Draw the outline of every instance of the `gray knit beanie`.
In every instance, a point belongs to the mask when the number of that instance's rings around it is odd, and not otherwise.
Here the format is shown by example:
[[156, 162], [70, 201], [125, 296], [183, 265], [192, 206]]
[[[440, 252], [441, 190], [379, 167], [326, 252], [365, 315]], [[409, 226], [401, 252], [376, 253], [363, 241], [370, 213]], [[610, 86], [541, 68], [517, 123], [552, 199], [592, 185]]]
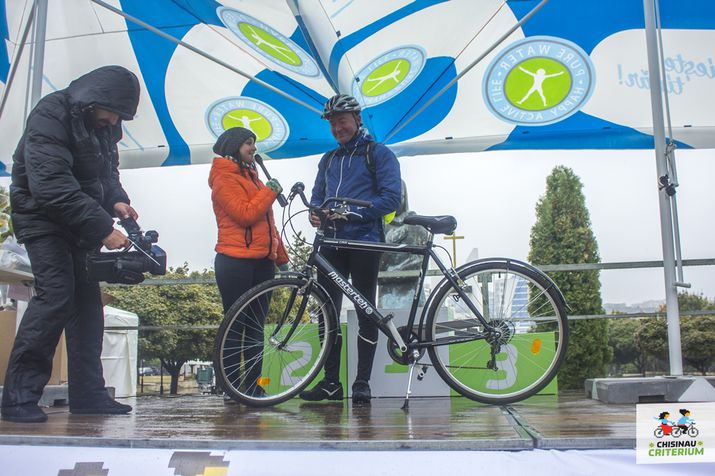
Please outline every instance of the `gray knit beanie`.
[[213, 152], [222, 157], [228, 156], [238, 158], [238, 152], [242, 144], [251, 137], [256, 141], [256, 135], [251, 130], [241, 127], [234, 127], [224, 131], [217, 139], [217, 140], [213, 147]]

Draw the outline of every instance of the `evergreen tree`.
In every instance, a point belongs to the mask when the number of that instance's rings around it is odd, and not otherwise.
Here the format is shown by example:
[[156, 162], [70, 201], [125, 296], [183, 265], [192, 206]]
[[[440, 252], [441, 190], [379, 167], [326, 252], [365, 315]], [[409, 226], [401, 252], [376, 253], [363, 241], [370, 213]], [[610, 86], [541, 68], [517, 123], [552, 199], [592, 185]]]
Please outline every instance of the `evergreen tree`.
[[312, 250], [312, 243], [306, 240], [301, 231], [297, 231], [292, 242], [287, 248], [288, 256], [290, 261], [289, 266], [292, 271], [302, 271]]
[[[589, 214], [585, 204], [581, 181], [569, 167], [557, 166], [547, 178], [547, 189], [545, 195], [541, 197], [536, 207], [537, 220], [531, 231], [529, 261], [536, 264], [596, 263], [600, 261], [596, 239], [591, 229]], [[577, 321], [569, 321], [569, 344], [566, 359], [558, 375], [559, 387], [563, 389], [582, 389], [584, 379], [604, 376], [611, 357], [611, 349], [608, 344], [607, 319], [592, 319]], [[603, 313], [600, 291], [599, 271], [555, 272], [550, 274], [563, 293], [572, 315], [590, 315]]]

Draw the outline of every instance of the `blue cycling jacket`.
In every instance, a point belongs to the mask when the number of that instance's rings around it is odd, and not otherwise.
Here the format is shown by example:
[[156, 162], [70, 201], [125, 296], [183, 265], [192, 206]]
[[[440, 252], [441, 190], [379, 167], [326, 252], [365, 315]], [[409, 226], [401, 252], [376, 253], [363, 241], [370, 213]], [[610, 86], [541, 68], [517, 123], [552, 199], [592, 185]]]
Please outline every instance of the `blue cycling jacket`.
[[[362, 128], [348, 143], [340, 147], [330, 161], [331, 152], [327, 153], [321, 158], [311, 198], [311, 204], [320, 206], [327, 197], [345, 197], [369, 201], [373, 204], [373, 208], [359, 208], [352, 206], [351, 211], [360, 214], [362, 218], [351, 216], [348, 221], [338, 220], [332, 233], [326, 231], [326, 236], [332, 235], [336, 238], [370, 241], [383, 241], [383, 216], [398, 209], [401, 198], [401, 177], [399, 164], [393, 152], [383, 144], [374, 142], [373, 138]], [[368, 169], [366, 158], [366, 146], [367, 142], [372, 142], [370, 152], [376, 168], [375, 175]]]

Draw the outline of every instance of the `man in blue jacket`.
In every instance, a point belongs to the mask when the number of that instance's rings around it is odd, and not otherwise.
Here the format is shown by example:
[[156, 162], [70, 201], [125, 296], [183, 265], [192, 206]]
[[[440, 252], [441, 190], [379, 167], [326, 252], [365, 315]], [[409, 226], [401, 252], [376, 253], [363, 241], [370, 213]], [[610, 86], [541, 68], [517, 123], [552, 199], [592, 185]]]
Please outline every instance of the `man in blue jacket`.
[[[364, 200], [372, 203], [373, 207], [356, 210], [360, 217], [351, 216], [349, 220], [335, 220], [332, 229], [325, 235], [345, 239], [367, 241], [384, 241], [383, 216], [397, 210], [400, 204], [401, 180], [399, 163], [393, 153], [384, 145], [376, 142], [362, 126], [361, 107], [353, 97], [340, 94], [329, 99], [326, 103], [322, 117], [329, 121], [332, 134], [339, 144], [338, 149], [326, 153], [321, 159], [312, 193], [311, 204], [321, 205], [325, 198], [338, 196]], [[320, 251], [342, 275], [351, 278], [353, 286], [371, 301], [375, 302], [380, 254], [369, 251], [325, 248]], [[352, 387], [352, 403], [369, 403], [371, 396], [369, 383], [378, 335], [377, 325], [366, 315], [358, 310], [359, 329], [357, 345], [358, 353], [357, 377]], [[339, 335], [325, 362], [325, 378], [314, 387], [300, 394], [301, 398], [308, 401], [339, 400], [343, 398], [342, 386], [339, 381], [340, 356], [343, 338]], [[318, 282], [327, 289], [339, 314], [342, 302], [342, 291], [329, 279], [321, 274]], [[314, 214], [311, 218], [312, 225], [317, 227], [321, 223]]]

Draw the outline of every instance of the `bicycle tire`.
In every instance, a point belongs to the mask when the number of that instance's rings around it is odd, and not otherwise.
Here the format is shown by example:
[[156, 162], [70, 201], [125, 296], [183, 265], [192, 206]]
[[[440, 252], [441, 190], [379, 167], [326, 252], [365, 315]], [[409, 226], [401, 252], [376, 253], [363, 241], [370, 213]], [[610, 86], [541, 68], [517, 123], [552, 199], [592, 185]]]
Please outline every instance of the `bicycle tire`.
[[[234, 303], [226, 314], [219, 328], [214, 345], [214, 364], [218, 385], [233, 400], [251, 406], [270, 406], [283, 402], [295, 396], [318, 375], [334, 342], [337, 328], [337, 320], [333, 303], [321, 287], [305, 278], [275, 278], [262, 283], [249, 290]], [[306, 287], [310, 282], [310, 292], [305, 294]], [[258, 335], [261, 331], [263, 335], [262, 342]], [[247, 332], [253, 333], [251, 338], [247, 337]]]
[[508, 404], [528, 398], [545, 388], [556, 375], [565, 357], [568, 340], [568, 323], [563, 298], [553, 282], [529, 264], [509, 260], [489, 261], [467, 263], [457, 271], [464, 284], [463, 289], [482, 315], [502, 332], [502, 337], [498, 340], [500, 352], [491, 358], [492, 345], [484, 338], [456, 342], [452, 341], [480, 333], [483, 327], [446, 279], [436, 288], [426, 313], [426, 340], [435, 344], [428, 348], [431, 361], [441, 378], [457, 393], [473, 400], [489, 404]]

